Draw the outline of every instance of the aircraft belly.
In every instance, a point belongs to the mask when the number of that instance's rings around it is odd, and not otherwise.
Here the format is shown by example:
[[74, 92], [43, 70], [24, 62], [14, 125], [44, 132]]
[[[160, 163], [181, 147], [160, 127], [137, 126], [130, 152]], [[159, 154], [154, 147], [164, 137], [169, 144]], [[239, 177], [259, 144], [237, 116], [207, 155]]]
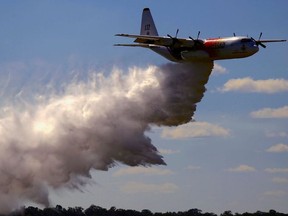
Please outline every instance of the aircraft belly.
[[175, 58], [175, 56], [174, 58], [166, 47], [165, 48], [163, 47], [150, 47], [150, 49], [162, 56], [167, 59], [174, 62], [180, 62], [180, 60]]
[[250, 56], [255, 53], [250, 53], [246, 51], [240, 50], [222, 50], [218, 52], [216, 53], [218, 54], [214, 53], [212, 54], [214, 55], [210, 55], [211, 59], [216, 60], [229, 59], [240, 58], [244, 58]]
[[194, 50], [192, 51], [182, 51], [181, 54], [182, 59], [186, 61], [203, 60], [209, 60], [210, 58], [209, 54], [206, 51], [202, 50]]

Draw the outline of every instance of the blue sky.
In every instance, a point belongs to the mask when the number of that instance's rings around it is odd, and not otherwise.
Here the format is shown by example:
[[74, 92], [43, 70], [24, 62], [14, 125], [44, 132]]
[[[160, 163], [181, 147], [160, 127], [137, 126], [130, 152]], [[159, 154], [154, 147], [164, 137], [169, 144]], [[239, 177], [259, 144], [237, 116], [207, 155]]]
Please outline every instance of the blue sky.
[[[120, 165], [112, 168], [108, 172], [91, 171], [94, 182], [80, 189], [83, 191], [65, 189], [51, 190], [49, 197], [52, 203], [67, 206], [80, 206], [87, 207], [94, 204], [108, 208], [112, 206], [141, 210], [146, 208], [155, 211], [175, 211], [196, 208], [206, 211], [219, 213], [228, 210], [239, 212], [275, 209], [275, 210], [288, 213], [288, 48], [287, 43], [269, 44], [255, 55], [245, 59], [218, 61], [206, 87], [207, 91], [202, 101], [198, 104], [195, 116], [196, 122], [174, 128], [153, 127], [147, 134], [163, 155], [167, 165], [148, 168]], [[284, 0], [276, 1], [180, 1], [112, 1], [44, 1], [15, 1], [1, 1], [0, 14], [0, 85], [2, 100], [1, 109], [22, 97], [28, 100], [39, 94], [52, 94], [65, 83], [69, 83], [77, 73], [79, 80], [86, 80], [90, 70], [102, 71], [107, 77], [115, 67], [125, 71], [130, 67], [145, 68], [149, 65], [162, 65], [168, 61], [148, 50], [137, 48], [113, 47], [114, 43], [131, 42], [125, 38], [113, 37], [117, 33], [130, 33], [137, 34], [140, 30], [141, 13], [144, 7], [150, 8], [160, 35], [174, 34], [179, 27], [179, 37], [196, 36], [200, 29], [202, 38], [238, 35], [248, 35], [257, 38], [262, 31], [264, 38], [273, 39], [279, 38], [288, 39], [288, 2]], [[40, 86], [51, 83], [51, 88], [44, 89]]]

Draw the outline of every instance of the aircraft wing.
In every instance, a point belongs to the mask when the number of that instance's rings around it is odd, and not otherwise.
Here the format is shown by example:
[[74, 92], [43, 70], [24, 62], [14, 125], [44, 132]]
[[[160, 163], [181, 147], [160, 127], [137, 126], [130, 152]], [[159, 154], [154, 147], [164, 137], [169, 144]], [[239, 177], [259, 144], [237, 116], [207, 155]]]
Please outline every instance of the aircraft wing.
[[150, 44], [114, 44], [114, 46], [120, 46], [133, 47], [137, 47], [148, 48], [161, 47], [156, 45]]
[[142, 44], [146, 44], [164, 46], [168, 47], [170, 46], [174, 46], [176, 45], [180, 47], [194, 47], [195, 43], [195, 41], [191, 39], [177, 38], [158, 36], [143, 35], [139, 35], [121, 34], [116, 34], [115, 36], [127, 37], [131, 38], [135, 38], [135, 40], [134, 42]]
[[284, 42], [288, 40], [280, 39], [273, 39], [271, 40], [259, 40], [259, 42], [264, 43], [277, 42]]

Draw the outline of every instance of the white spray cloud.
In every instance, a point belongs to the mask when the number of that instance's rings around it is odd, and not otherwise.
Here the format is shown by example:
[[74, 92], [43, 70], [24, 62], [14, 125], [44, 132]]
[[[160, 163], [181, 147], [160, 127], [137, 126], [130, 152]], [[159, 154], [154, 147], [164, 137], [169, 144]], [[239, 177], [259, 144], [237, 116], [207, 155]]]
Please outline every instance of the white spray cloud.
[[[61, 94], [45, 94], [33, 103], [25, 103], [18, 106], [8, 105], [1, 107], [0, 120], [0, 212], [6, 212], [19, 205], [26, 200], [49, 206], [48, 188], [56, 188], [64, 187], [77, 188], [89, 182], [91, 169], [106, 170], [118, 163], [122, 163], [131, 166], [165, 165], [164, 160], [145, 132], [150, 129], [150, 125], [167, 126], [174, 126], [189, 122], [192, 118], [196, 109], [196, 105], [202, 98], [206, 90], [204, 86], [207, 82], [213, 67], [212, 63], [205, 62], [194, 64], [167, 64], [160, 67], [152, 66], [144, 69], [140, 68], [132, 68], [124, 75], [121, 71], [114, 69], [108, 78], [100, 74], [92, 76], [87, 82], [74, 82], [67, 86]], [[175, 185], [168, 183], [160, 186], [159, 191], [170, 192], [178, 189]], [[158, 189], [158, 185], [148, 185], [146, 189]]]

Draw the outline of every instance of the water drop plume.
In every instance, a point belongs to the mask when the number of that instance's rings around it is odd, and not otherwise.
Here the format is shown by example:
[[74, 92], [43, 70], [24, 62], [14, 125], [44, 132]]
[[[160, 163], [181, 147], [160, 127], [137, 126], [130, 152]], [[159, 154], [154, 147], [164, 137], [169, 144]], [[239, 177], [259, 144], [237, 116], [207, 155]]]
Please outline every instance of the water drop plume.
[[6, 212], [20, 205], [26, 200], [49, 206], [49, 190], [65, 187], [77, 187], [87, 184], [91, 170], [106, 170], [120, 163], [132, 166], [166, 165], [163, 159], [145, 132], [149, 130], [151, 125], [164, 126], [175, 126], [189, 122], [192, 118], [196, 109], [196, 104], [202, 99], [208, 79], [213, 67], [212, 61], [192, 64], [167, 64], [160, 66], [150, 66], [146, 68], [134, 67], [125, 72], [115, 68], [108, 77], [94, 73], [87, 82], [80, 81], [69, 84], [62, 93], [42, 95], [41, 99], [20, 106], [8, 105], [1, 107], [0, 126], [0, 212]]

